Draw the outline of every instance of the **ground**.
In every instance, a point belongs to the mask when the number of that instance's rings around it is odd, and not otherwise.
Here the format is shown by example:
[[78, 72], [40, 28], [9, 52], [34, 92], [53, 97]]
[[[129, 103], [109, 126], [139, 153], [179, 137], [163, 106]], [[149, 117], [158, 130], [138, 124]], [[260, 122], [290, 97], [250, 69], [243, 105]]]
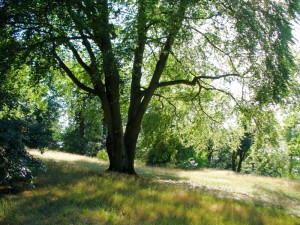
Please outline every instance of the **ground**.
[[[239, 174], [231, 171], [206, 169], [202, 170], [188, 171], [176, 169], [172, 169], [157, 167], [148, 167], [138, 163], [136, 166], [137, 173], [143, 175], [152, 176], [162, 183], [171, 183], [179, 185], [186, 185], [196, 189], [205, 190], [215, 194], [220, 197], [224, 197], [238, 199], [248, 199], [268, 205], [272, 205], [285, 208], [292, 214], [300, 218], [300, 182], [286, 179]], [[93, 167], [103, 169], [107, 167], [107, 162], [94, 158], [73, 154], [54, 151], [47, 151], [43, 154], [36, 150], [31, 150], [30, 153], [37, 157], [47, 159], [52, 159], [60, 161], [77, 162]]]
[[41, 158], [46, 164], [48, 172], [38, 172], [35, 184], [35, 188], [24, 190], [18, 193], [0, 195], [0, 224], [45, 225], [58, 224], [62, 225], [77, 224], [113, 224], [118, 225], [169, 224], [230, 225], [243, 225], [247, 224], [260, 225], [266, 224], [275, 225], [300, 225], [299, 210], [299, 182], [283, 179], [244, 175], [240, 175], [232, 172], [212, 170], [186, 171], [181, 170], [150, 167], [146, 167], [140, 164], [136, 165], [138, 176], [132, 176], [121, 174], [104, 172], [108, 165], [107, 162], [88, 157], [52, 151], [47, 151], [42, 155], [37, 150], [30, 150], [31, 154]]

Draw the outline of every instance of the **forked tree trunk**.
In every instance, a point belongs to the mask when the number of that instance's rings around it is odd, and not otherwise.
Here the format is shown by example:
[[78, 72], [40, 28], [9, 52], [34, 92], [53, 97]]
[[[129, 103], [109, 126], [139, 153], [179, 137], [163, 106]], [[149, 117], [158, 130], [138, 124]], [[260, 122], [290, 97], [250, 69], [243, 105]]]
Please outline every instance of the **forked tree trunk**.
[[[120, 134], [109, 130], [106, 142], [106, 146], [109, 158], [109, 167], [106, 171], [118, 172], [130, 174], [136, 174], [134, 166], [134, 162], [136, 150], [136, 146], [140, 128], [141, 123], [138, 123], [138, 129], [127, 129], [124, 135], [122, 131]], [[113, 133], [114, 135], [110, 135]]]
[[109, 168], [106, 170], [109, 172], [118, 172], [130, 174], [136, 174], [134, 167], [134, 161], [136, 149], [137, 137], [126, 137], [128, 138], [123, 137], [120, 141], [115, 142], [108, 137], [106, 145], [109, 158]]
[[181, 27], [187, 5], [184, 1], [180, 3], [177, 14], [178, 15], [162, 49], [150, 82], [147, 90], [141, 92], [141, 85], [143, 58], [147, 36], [146, 2], [142, 0], [138, 2], [138, 22], [137, 26], [138, 42], [137, 48], [135, 49], [133, 66], [129, 108], [126, 129], [123, 133], [123, 126], [120, 103], [120, 76], [113, 49], [110, 32], [108, 1], [103, 1], [102, 15], [101, 20], [97, 20], [97, 25], [93, 29], [95, 36], [95, 42], [99, 47], [103, 55], [103, 62], [102, 67], [105, 77], [105, 84], [100, 80], [95, 79], [95, 90], [101, 101], [108, 132], [106, 147], [109, 157], [110, 163], [108, 171], [113, 171], [131, 174], [135, 174], [134, 165], [134, 161], [137, 141], [141, 126], [142, 119], [146, 111], [148, 105], [158, 86], [160, 78], [165, 67], [173, 44], [176, 36]]

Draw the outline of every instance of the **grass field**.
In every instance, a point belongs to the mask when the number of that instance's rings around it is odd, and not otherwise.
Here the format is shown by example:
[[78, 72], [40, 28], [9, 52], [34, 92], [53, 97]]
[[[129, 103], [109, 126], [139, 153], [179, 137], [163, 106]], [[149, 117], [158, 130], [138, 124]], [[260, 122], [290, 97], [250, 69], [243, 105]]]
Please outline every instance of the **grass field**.
[[[178, 170], [137, 166], [139, 177], [130, 177], [113, 173], [109, 174], [103, 172], [107, 164], [98, 160], [86, 157], [54, 152], [48, 152], [39, 157], [44, 158], [48, 169], [46, 173], [37, 177], [35, 189], [24, 191], [20, 193], [0, 196], [0, 224], [114, 224], [226, 224], [280, 224], [284, 225], [293, 224], [300, 224], [297, 211], [299, 204], [299, 198], [300, 186], [299, 182], [279, 179], [251, 176], [245, 176], [223, 171], [182, 171]], [[35, 151], [30, 152], [34, 155], [39, 153]]]

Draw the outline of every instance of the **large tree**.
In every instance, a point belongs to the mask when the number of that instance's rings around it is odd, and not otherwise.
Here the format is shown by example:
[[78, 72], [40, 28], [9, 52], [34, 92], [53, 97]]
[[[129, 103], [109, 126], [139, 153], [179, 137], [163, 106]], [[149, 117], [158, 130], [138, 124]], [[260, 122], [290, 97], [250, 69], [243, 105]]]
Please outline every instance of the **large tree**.
[[[28, 76], [35, 76], [39, 79], [48, 74], [48, 68], [59, 69], [81, 89], [100, 98], [108, 133], [106, 145], [110, 161], [109, 170], [134, 174], [134, 161], [137, 141], [143, 117], [153, 96], [161, 96], [172, 87], [173, 92], [190, 93], [191, 98], [198, 98], [201, 103], [201, 92], [215, 92], [232, 97], [241, 108], [245, 99], [255, 105], [281, 99], [287, 91], [290, 71], [294, 61], [287, 45], [292, 41], [290, 22], [299, 10], [299, 0], [278, 1], [274, 0], [218, 0], [214, 1], [180, 0], [77, 0], [70, 1], [60, 0], [1, 0], [0, 6], [1, 45], [0, 52], [8, 52], [1, 55], [1, 60], [13, 69], [24, 63], [31, 66], [32, 70]], [[225, 83], [236, 83], [239, 90], [231, 93]]]

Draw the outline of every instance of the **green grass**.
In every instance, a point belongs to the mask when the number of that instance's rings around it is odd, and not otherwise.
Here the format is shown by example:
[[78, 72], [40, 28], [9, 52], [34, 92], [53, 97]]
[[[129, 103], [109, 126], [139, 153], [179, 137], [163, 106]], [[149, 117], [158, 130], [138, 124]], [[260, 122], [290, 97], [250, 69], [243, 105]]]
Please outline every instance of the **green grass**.
[[300, 224], [300, 220], [287, 214], [284, 209], [276, 207], [266, 206], [251, 200], [236, 200], [229, 198], [219, 198], [212, 194], [200, 189], [196, 189], [186, 185], [173, 183], [162, 183], [149, 176], [133, 177], [113, 173], [109, 174], [100, 171], [96, 164], [78, 161], [73, 163], [47, 160], [47, 172], [38, 176], [35, 189], [29, 190], [13, 195], [4, 195], [0, 197], [0, 224], [41, 224], [45, 225], [60, 224], [149, 224], [203, 224], [207, 225], [228, 224], [269, 224], [273, 225], [280, 224], [284, 225], [295, 224]]

